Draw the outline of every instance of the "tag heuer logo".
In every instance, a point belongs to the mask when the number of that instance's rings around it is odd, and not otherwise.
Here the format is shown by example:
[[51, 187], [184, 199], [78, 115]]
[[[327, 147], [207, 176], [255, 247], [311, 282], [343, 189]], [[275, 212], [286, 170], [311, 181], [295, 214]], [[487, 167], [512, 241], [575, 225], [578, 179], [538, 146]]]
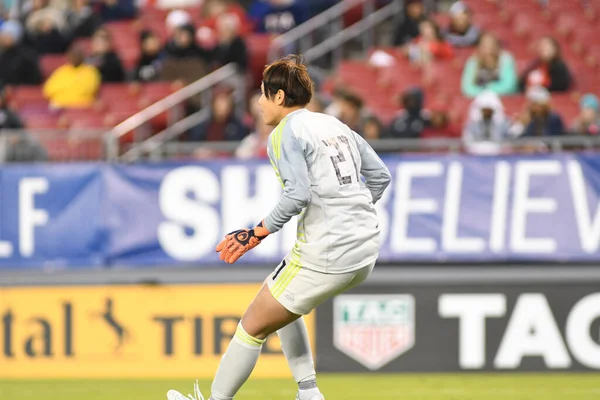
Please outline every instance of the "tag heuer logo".
[[335, 347], [371, 370], [378, 370], [413, 347], [415, 342], [414, 298], [410, 295], [342, 295], [334, 298], [334, 343]]

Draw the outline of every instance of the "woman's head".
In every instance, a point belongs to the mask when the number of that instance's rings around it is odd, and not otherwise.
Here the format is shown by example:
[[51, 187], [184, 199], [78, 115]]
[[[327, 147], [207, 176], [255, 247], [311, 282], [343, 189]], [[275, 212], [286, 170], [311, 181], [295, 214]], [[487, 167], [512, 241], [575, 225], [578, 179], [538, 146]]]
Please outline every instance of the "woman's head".
[[218, 37], [220, 42], [231, 42], [238, 34], [239, 27], [240, 23], [239, 19], [236, 15], [232, 14], [221, 14], [217, 19], [217, 31]]
[[418, 20], [424, 17], [425, 13], [424, 6], [422, 0], [407, 0], [405, 3], [405, 8], [406, 16], [413, 20]]
[[453, 32], [463, 33], [467, 31], [471, 25], [471, 16], [470, 11], [466, 5], [462, 1], [458, 1], [452, 5], [449, 11], [450, 17], [450, 30]]
[[340, 120], [347, 124], [355, 124], [360, 117], [362, 111], [363, 105], [363, 100], [357, 95], [351, 92], [347, 92], [344, 97], [340, 104]]
[[80, 44], [76, 43], [72, 45], [71, 46], [68, 51], [67, 56], [69, 63], [75, 67], [78, 67], [83, 64], [83, 63], [85, 59], [85, 52], [83, 48]]
[[194, 27], [190, 25], [184, 25], [175, 29], [173, 36], [173, 40], [175, 45], [179, 48], [185, 49], [191, 47], [193, 44], [195, 39], [194, 37], [195, 33], [194, 31]]
[[234, 109], [234, 102], [233, 97], [230, 91], [223, 90], [218, 92], [214, 95], [212, 105], [212, 109], [213, 119], [218, 122], [223, 122], [229, 119]]
[[96, 31], [92, 37], [92, 43], [91, 48], [93, 54], [104, 54], [112, 51], [112, 38], [110, 33], [106, 28], [101, 28]]
[[283, 117], [293, 109], [304, 107], [310, 102], [313, 94], [313, 83], [306, 66], [304, 65], [300, 56], [292, 55], [274, 62], [264, 69], [261, 87], [262, 95], [259, 101], [259, 106], [266, 124], [273, 126], [279, 124]]
[[154, 32], [150, 31], [143, 31], [140, 35], [141, 47], [142, 53], [146, 55], [155, 55], [159, 53], [161, 48], [161, 44], [159, 38]]
[[449, 124], [449, 117], [447, 111], [443, 108], [435, 108], [431, 110], [431, 124], [433, 128], [441, 129], [446, 128]]
[[82, 10], [89, 5], [89, 1], [87, 0], [72, 0], [71, 3], [71, 7], [76, 11], [80, 11]]
[[559, 43], [553, 38], [548, 36], [544, 36], [540, 41], [538, 45], [538, 55], [540, 59], [544, 62], [550, 62], [561, 58], [561, 54], [560, 47]]
[[499, 41], [496, 36], [490, 33], [484, 33], [480, 38], [478, 42], [477, 51], [477, 55], [480, 61], [488, 63], [494, 60], [498, 59], [500, 52], [500, 45]]
[[548, 113], [550, 109], [550, 103], [551, 97], [549, 91], [545, 88], [541, 86], [535, 86], [528, 89], [526, 95], [528, 102], [528, 107], [531, 114], [535, 117], [544, 115]]
[[583, 122], [587, 123], [591, 123], [596, 121], [600, 112], [600, 102], [598, 99], [598, 97], [593, 94], [586, 94], [581, 98], [580, 103], [580, 111], [581, 109], [580, 117]]
[[207, 0], [204, 5], [202, 11], [204, 18], [210, 18], [215, 17], [222, 14], [222, 13], [226, 12], [228, 5], [228, 1], [218, 0]]
[[373, 140], [381, 138], [383, 129], [382, 123], [374, 116], [369, 116], [365, 121], [363, 125], [363, 135], [365, 139], [369, 140]]
[[431, 20], [427, 19], [420, 22], [419, 27], [420, 35], [421, 39], [429, 41], [436, 41], [443, 40], [443, 37], [437, 24]]

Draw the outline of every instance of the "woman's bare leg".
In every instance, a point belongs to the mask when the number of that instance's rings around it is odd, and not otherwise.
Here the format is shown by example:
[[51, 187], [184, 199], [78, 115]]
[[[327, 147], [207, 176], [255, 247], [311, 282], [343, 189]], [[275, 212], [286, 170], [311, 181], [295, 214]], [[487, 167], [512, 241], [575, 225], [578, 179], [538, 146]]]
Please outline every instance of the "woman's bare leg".
[[301, 317], [290, 312], [281, 305], [271, 294], [267, 285], [263, 285], [256, 297], [245, 313], [227, 350], [223, 356], [212, 385], [211, 394], [211, 400], [231, 400], [247, 380], [255, 366], [265, 339], [271, 334]]

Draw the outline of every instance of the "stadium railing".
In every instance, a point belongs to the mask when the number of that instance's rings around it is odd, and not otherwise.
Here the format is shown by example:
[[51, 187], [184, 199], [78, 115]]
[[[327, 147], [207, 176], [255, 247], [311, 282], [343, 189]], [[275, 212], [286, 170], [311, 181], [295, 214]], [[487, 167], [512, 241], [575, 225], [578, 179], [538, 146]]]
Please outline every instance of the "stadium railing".
[[[125, 149], [121, 139], [130, 132], [140, 129], [156, 116], [174, 109], [178, 105], [195, 96], [201, 96], [203, 104], [210, 104], [213, 88], [218, 85], [231, 80], [237, 80], [233, 85], [237, 101], [242, 103], [244, 96], [244, 87], [233, 65], [227, 65], [170, 95], [127, 119], [107, 133], [105, 137], [107, 159], [114, 161], [120, 160], [133, 161], [145, 154], [152, 154], [161, 146], [185, 132], [208, 117], [207, 111], [202, 110], [182, 119], [176, 118], [169, 118], [169, 123], [166, 129], [140, 143], [126, 144], [129, 148]], [[333, 20], [337, 21], [332, 28], [343, 30], [343, 15], [352, 8], [363, 4], [363, 15], [368, 19], [372, 17], [375, 6], [376, 0], [351, 0], [341, 2], [276, 39], [270, 55], [274, 54], [275, 49], [282, 50], [289, 49], [289, 45], [294, 43], [299, 39], [301, 43], [300, 47], [303, 51], [308, 46], [312, 47], [315, 43], [308, 41], [314, 37], [313, 33]], [[368, 25], [368, 29], [360, 30], [369, 33], [365, 35], [364, 46], [372, 46], [372, 30], [377, 21], [372, 21]], [[397, 7], [401, 0], [392, 0]], [[340, 58], [342, 53], [336, 53]]]
[[[467, 143], [461, 139], [432, 138], [424, 139], [382, 139], [368, 141], [379, 154], [394, 153], [461, 153], [487, 155], [519, 153], [541, 153], [571, 151], [600, 151], [600, 137], [590, 136], [560, 136], [558, 137], [532, 138], [521, 138], [500, 143], [484, 142]], [[168, 142], [158, 146], [154, 145], [146, 154], [147, 158], [153, 161], [159, 161], [169, 159], [231, 157], [241, 142]]]
[[[362, 43], [365, 54], [373, 44], [373, 31], [375, 26], [388, 19], [395, 18], [402, 8], [403, 1], [395, 0], [375, 11], [377, 0], [348, 0], [340, 3], [275, 39], [270, 51], [270, 59], [276, 58], [293, 48], [302, 52], [307, 62], [312, 63], [332, 52], [335, 65], [341, 60], [343, 47], [349, 41], [362, 35]], [[160, 158], [161, 148], [168, 145], [172, 148], [186, 147], [168, 143], [210, 116], [206, 110], [201, 110], [169, 126], [164, 130], [140, 143], [134, 143], [128, 151], [123, 152], [119, 145], [119, 138], [163, 112], [192, 96], [202, 93], [210, 101], [210, 90], [216, 85], [234, 77], [235, 73], [229, 69], [233, 66], [226, 66], [175, 93], [129, 119], [113, 129], [108, 138], [108, 159], [130, 162], [149, 155], [153, 158]], [[363, 5], [363, 18], [347, 28], [343, 29], [343, 17], [350, 9]], [[332, 28], [327, 39], [317, 44], [319, 30]], [[189, 145], [198, 149], [200, 145]]]
[[96, 161], [106, 159], [105, 145], [103, 139], [104, 130], [98, 129], [24, 129], [22, 130], [0, 130], [0, 162], [14, 162], [51, 161], [58, 162], [81, 161]]
[[332, 54], [333, 65], [334, 69], [342, 60], [344, 45], [357, 37], [361, 37], [362, 53], [365, 58], [370, 48], [374, 45], [373, 34], [374, 28], [385, 21], [397, 18], [403, 8], [403, 1], [395, 0], [377, 10], [366, 14], [365, 13], [363, 18], [354, 24], [338, 31], [334, 31], [326, 39], [307, 50], [303, 54], [307, 63], [316, 63], [320, 58]]
[[[0, 130], [0, 162], [35, 161], [69, 162], [110, 160], [111, 155], [107, 153], [102, 130], [67, 129], [53, 130], [25, 130]], [[600, 151], [600, 136], [577, 136], [567, 135], [541, 138], [521, 138], [501, 143], [481, 142], [470, 143], [454, 138], [402, 139], [387, 139], [371, 140], [370, 143], [379, 154], [394, 153], [462, 153], [481, 154], [540, 153], [570, 151]], [[117, 161], [129, 163], [141, 160], [159, 161], [178, 159], [196, 159], [234, 156], [240, 141], [214, 142], [189, 142], [165, 140], [167, 134], [177, 134], [182, 130], [186, 130], [189, 121], [181, 120], [168, 132], [159, 133], [154, 141], [153, 137], [124, 154]]]
[[[245, 97], [245, 85], [241, 84], [236, 68], [233, 64], [229, 64], [182, 88], [127, 119], [113, 128], [105, 134], [107, 160], [117, 161], [123, 152], [122, 138], [130, 132], [134, 131], [158, 116], [173, 109], [178, 105], [195, 96], [201, 96], [203, 104], [210, 104], [212, 97], [212, 88], [228, 81], [234, 89], [234, 96], [238, 101]], [[192, 127], [199, 122], [199, 115], [191, 115], [170, 124], [168, 128], [150, 138], [154, 143], [161, 140], [165, 141], [177, 136], [176, 132], [185, 127], [182, 132]], [[127, 159], [131, 159], [137, 151], [135, 142], [131, 149], [123, 156]]]
[[[368, 16], [374, 12], [376, 0], [346, 0], [339, 3], [306, 22], [283, 34], [274, 39], [270, 47], [268, 58], [271, 62], [287, 54], [290, 48], [301, 54], [304, 54], [316, 45], [320, 38], [318, 33], [322, 33], [325, 37], [331, 37], [337, 32], [344, 30], [344, 15], [355, 7], [362, 6], [362, 10], [363, 16]], [[364, 45], [368, 47], [372, 46], [374, 42], [373, 35], [373, 26], [370, 26], [369, 33], [363, 36]], [[334, 59], [338, 61], [342, 59], [342, 48], [337, 48], [334, 54]], [[392, 0], [397, 3], [400, 1]]]

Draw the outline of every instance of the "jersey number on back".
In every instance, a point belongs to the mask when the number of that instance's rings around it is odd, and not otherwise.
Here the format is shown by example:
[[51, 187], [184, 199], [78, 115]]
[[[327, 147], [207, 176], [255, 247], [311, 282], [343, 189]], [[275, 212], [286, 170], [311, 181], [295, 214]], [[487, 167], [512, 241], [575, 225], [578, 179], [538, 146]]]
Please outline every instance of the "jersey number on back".
[[356, 182], [360, 181], [359, 180], [358, 168], [347, 137], [343, 136], [339, 136], [322, 141], [330, 150], [330, 158], [333, 164], [339, 184], [343, 185], [352, 184], [352, 176], [356, 176]]

